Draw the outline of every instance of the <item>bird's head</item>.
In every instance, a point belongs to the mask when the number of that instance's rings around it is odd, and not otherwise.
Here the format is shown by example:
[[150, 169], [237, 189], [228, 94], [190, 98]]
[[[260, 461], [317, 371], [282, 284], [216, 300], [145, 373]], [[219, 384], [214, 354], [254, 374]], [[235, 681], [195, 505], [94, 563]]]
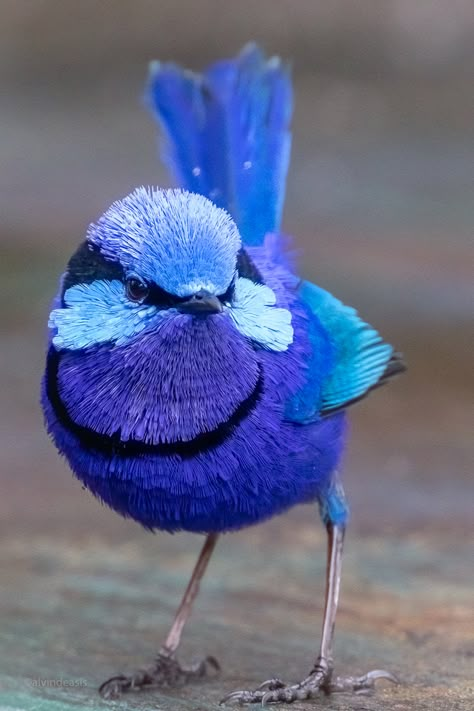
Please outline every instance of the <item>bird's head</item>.
[[89, 230], [85, 241], [71, 259], [63, 279], [60, 302], [50, 315], [52, 348], [58, 356], [57, 391], [73, 422], [107, 436], [118, 435], [125, 441], [132, 439], [150, 443], [188, 441], [224, 423], [255, 390], [260, 379], [256, 349], [286, 350], [292, 341], [291, 312], [275, 306], [276, 298], [242, 248], [239, 232], [231, 217], [203, 196], [179, 190], [155, 190], [139, 188], [122, 200], [115, 202]]

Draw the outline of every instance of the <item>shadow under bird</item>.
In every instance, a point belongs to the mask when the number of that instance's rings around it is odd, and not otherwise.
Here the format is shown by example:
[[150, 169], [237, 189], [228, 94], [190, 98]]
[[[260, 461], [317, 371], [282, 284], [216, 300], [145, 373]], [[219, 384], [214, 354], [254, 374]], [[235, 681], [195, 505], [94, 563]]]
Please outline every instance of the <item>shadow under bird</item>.
[[291, 702], [337, 691], [362, 691], [373, 688], [376, 679], [397, 680], [387, 671], [375, 670], [358, 677], [339, 677], [333, 673], [333, 637], [339, 590], [343, 541], [348, 511], [337, 468], [345, 443], [346, 409], [404, 369], [402, 358], [356, 312], [326, 291], [296, 276], [279, 231], [291, 142], [292, 89], [287, 67], [277, 58], [266, 59], [258, 47], [249, 44], [236, 58], [218, 62], [200, 76], [170, 63], [152, 63], [146, 91], [147, 101], [165, 136], [165, 158], [180, 189], [140, 188], [113, 204], [90, 229], [66, 268], [49, 319], [49, 345], [41, 398], [49, 433], [75, 474], [91, 492], [113, 509], [152, 530], [206, 533], [204, 546], [168, 635], [152, 665], [129, 676], [117, 675], [100, 686], [101, 695], [111, 699], [126, 691], [178, 684], [201, 677], [219, 665], [212, 656], [193, 666], [181, 665], [176, 656], [183, 628], [219, 534], [258, 523], [303, 502], [317, 502], [328, 537], [327, 583], [321, 644], [310, 673], [298, 684], [270, 678], [257, 689], [232, 692], [222, 702]]

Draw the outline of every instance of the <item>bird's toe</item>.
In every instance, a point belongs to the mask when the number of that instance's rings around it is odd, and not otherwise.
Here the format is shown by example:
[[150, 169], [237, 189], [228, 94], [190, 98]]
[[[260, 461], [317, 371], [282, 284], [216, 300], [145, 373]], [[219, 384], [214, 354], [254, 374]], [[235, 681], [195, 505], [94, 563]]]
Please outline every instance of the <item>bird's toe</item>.
[[181, 665], [175, 657], [160, 654], [153, 665], [145, 670], [140, 670], [128, 676], [124, 675], [118, 675], [110, 678], [99, 687], [99, 694], [106, 699], [117, 699], [125, 692], [164, 687], [171, 687], [180, 686], [193, 681], [220, 672], [220, 666], [216, 658], [212, 656], [207, 656], [192, 665]]
[[369, 693], [374, 690], [376, 681], [382, 679], [389, 681], [397, 685], [401, 683], [398, 677], [392, 673], [385, 670], [375, 669], [361, 676], [336, 677], [331, 679], [325, 688], [326, 693], [351, 692], [358, 694], [362, 694]]
[[321, 693], [328, 694], [339, 692], [350, 692], [358, 694], [370, 693], [375, 687], [375, 682], [380, 679], [385, 679], [396, 684], [400, 683], [397, 677], [393, 674], [384, 670], [373, 670], [362, 676], [356, 677], [339, 677], [333, 678], [329, 668], [323, 669], [317, 666], [300, 684], [285, 684], [280, 678], [271, 678], [259, 685], [254, 691], [248, 690], [240, 690], [232, 692], [221, 700], [219, 704], [236, 703], [240, 705], [260, 703], [261, 705], [283, 703], [290, 704], [294, 702], [312, 699], [316, 697]]

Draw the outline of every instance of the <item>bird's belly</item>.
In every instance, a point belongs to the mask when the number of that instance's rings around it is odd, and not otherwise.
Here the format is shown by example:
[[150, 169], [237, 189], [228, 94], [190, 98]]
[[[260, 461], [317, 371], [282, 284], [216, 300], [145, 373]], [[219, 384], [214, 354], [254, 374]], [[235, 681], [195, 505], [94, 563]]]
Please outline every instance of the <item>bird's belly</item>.
[[100, 499], [123, 516], [132, 518], [147, 528], [171, 531], [184, 530], [196, 532], [229, 531], [260, 522], [297, 504], [316, 499], [320, 490], [327, 484], [328, 478], [337, 465], [343, 445], [346, 418], [342, 415], [336, 415], [316, 423], [302, 426], [289, 423], [258, 408], [224, 442], [189, 457], [151, 453], [127, 455], [94, 451], [81, 444], [71, 432], [57, 426], [53, 433], [57, 446], [65, 455], [75, 475]]

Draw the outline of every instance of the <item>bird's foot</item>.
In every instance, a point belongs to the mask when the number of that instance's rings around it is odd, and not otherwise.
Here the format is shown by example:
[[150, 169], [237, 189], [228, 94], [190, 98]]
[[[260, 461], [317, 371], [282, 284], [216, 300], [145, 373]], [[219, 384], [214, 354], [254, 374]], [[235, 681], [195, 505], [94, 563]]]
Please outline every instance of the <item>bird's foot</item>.
[[322, 692], [327, 695], [337, 692], [353, 692], [359, 694], [368, 693], [374, 689], [376, 679], [386, 679], [398, 685], [399, 681], [393, 674], [383, 670], [373, 670], [360, 677], [333, 677], [330, 667], [317, 665], [309, 675], [300, 684], [288, 684], [277, 678], [273, 678], [266, 681], [253, 691], [246, 690], [233, 692], [222, 699], [220, 703], [235, 702], [240, 705], [247, 704], [259, 703], [263, 706], [269, 703], [290, 703], [314, 698]]
[[137, 671], [129, 676], [119, 675], [112, 677], [103, 683], [99, 688], [100, 695], [106, 699], [116, 699], [126, 692], [164, 687], [180, 686], [194, 680], [206, 677], [210, 671], [219, 672], [220, 668], [218, 661], [213, 656], [208, 656], [198, 662], [189, 666], [182, 666], [175, 657], [160, 653], [153, 665], [145, 669]]

